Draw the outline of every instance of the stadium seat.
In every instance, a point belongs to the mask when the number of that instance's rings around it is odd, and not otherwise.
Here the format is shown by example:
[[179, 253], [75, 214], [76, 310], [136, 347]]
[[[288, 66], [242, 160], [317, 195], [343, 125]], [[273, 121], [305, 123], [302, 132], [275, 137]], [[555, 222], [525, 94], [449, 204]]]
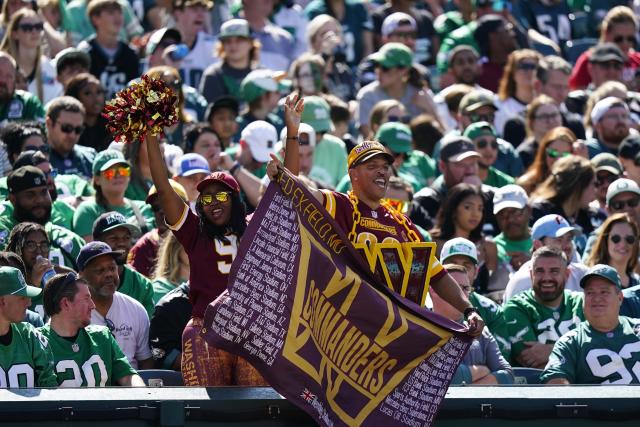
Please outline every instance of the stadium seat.
[[166, 386], [171, 387], [184, 385], [182, 375], [180, 372], [171, 370], [151, 369], [146, 370], [138, 370], [138, 373], [142, 378], [147, 386], [154, 386], [159, 387]]
[[540, 374], [544, 371], [540, 369], [521, 367], [514, 367], [513, 370], [514, 380], [514, 384], [519, 384], [528, 385], [535, 384], [541, 384], [540, 379]]
[[570, 40], [565, 42], [564, 49], [565, 59], [571, 63], [571, 64], [575, 64], [579, 56], [588, 49], [593, 46], [597, 44], [598, 40], [594, 38], [581, 38], [583, 39]]
[[589, 37], [592, 32], [588, 29], [588, 17], [586, 12], [576, 12], [569, 14], [569, 18], [571, 27], [571, 31], [572, 39], [576, 40]]

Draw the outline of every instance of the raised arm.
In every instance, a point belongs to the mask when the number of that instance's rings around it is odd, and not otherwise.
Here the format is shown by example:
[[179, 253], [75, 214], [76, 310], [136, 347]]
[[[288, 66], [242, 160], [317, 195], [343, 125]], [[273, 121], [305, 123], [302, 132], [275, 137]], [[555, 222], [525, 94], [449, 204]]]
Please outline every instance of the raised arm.
[[299, 173], [299, 148], [298, 133], [301, 120], [301, 115], [304, 109], [304, 101], [298, 95], [287, 97], [284, 106], [285, 123], [287, 130], [287, 134], [285, 142], [285, 146], [284, 167], [288, 169], [293, 175], [297, 176]]
[[162, 154], [159, 142], [158, 137], [153, 135], [147, 135], [147, 141], [146, 141], [148, 157], [153, 182], [158, 192], [158, 197], [165, 214], [165, 220], [170, 225], [174, 225], [179, 222], [187, 206], [179, 195], [173, 189], [169, 182], [167, 167]]

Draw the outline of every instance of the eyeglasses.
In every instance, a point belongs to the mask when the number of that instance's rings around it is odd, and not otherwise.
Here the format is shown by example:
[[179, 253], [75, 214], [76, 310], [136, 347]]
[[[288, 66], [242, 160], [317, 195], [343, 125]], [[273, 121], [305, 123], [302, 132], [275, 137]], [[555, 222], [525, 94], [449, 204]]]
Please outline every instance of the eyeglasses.
[[625, 206], [628, 206], [629, 208], [633, 208], [637, 207], [640, 203], [640, 198], [633, 198], [631, 199], [612, 202], [611, 201], [610, 207], [614, 210], [619, 211], [625, 208]]
[[49, 251], [50, 245], [48, 241], [37, 242], [35, 241], [29, 240], [24, 243], [24, 249], [29, 250], [27, 251], [33, 252], [37, 250], [38, 248], [41, 252], [45, 252]]
[[542, 113], [535, 116], [534, 115], [534, 119], [543, 121], [547, 121], [555, 119], [559, 117], [561, 113], [557, 112], [553, 112], [555, 113]]
[[623, 68], [623, 64], [619, 62], [615, 61], [611, 61], [607, 62], [603, 62], [595, 63], [602, 68], [607, 69], [611, 69], [620, 70]]
[[626, 36], [628, 37], [622, 36], [615, 36], [613, 40], [614, 43], [619, 44], [625, 42], [625, 41], [629, 43], [634, 43], [637, 41], [636, 40], [635, 36]]
[[60, 123], [60, 128], [63, 133], [69, 134], [74, 132], [79, 135], [83, 133], [85, 127], [84, 125], [78, 126], [74, 126], [71, 124], [66, 123], [64, 124]]
[[415, 32], [394, 32], [389, 35], [389, 37], [395, 37], [405, 39], [416, 39], [417, 37], [417, 33]]
[[50, 152], [50, 148], [47, 144], [40, 146], [35, 146], [31, 145], [23, 147], [23, 151], [39, 151], [43, 153], [44, 154], [49, 154]]
[[122, 166], [120, 167], [116, 167], [105, 170], [107, 171], [102, 172], [102, 175], [108, 180], [112, 180], [116, 178], [118, 176], [125, 177], [129, 177], [131, 174], [131, 168], [128, 166]]
[[115, 329], [115, 324], [109, 319], [105, 317], [105, 323], [110, 332], [113, 333]]
[[487, 114], [481, 114], [473, 113], [467, 115], [472, 122], [487, 121], [485, 122], [493, 123], [495, 119], [495, 114], [491, 113]]
[[28, 23], [22, 23], [18, 25], [18, 27], [21, 31], [26, 32], [30, 32], [35, 31], [39, 32], [43, 31], [44, 27], [44, 25], [41, 21], [40, 23], [32, 23], [34, 24]]
[[[628, 235], [624, 236], [624, 238], [625, 242], [629, 245], [631, 245], [635, 243], [636, 239], [636, 237], [632, 235]], [[611, 238], [612, 243], [617, 244], [621, 242], [623, 238], [621, 235], [613, 234], [615, 235], [610, 235], [610, 240]]]
[[604, 184], [608, 185], [607, 186], [617, 179], [620, 176], [609, 173], [605, 173], [605, 174], [596, 175], [595, 185], [599, 187], [603, 185]]
[[561, 157], [565, 157], [569, 156], [572, 152], [561, 152], [557, 150], [550, 148], [546, 149], [546, 154], [551, 158], [556, 159]]
[[214, 200], [214, 198], [219, 202], [223, 203], [228, 201], [231, 195], [231, 191], [220, 191], [214, 194], [204, 194], [199, 197], [203, 206], [208, 206], [212, 204]]
[[526, 62], [522, 62], [517, 64], [517, 70], [526, 71], [532, 71], [536, 69], [537, 68], [537, 64], [536, 63]]
[[406, 124], [410, 123], [411, 119], [411, 115], [404, 115], [400, 116], [396, 115], [391, 115], [387, 117], [387, 121], [390, 122], [400, 122]]
[[482, 149], [489, 147], [495, 150], [499, 149], [498, 148], [498, 144], [496, 140], [494, 139], [482, 139], [474, 141], [476, 142], [476, 144], [477, 148]]

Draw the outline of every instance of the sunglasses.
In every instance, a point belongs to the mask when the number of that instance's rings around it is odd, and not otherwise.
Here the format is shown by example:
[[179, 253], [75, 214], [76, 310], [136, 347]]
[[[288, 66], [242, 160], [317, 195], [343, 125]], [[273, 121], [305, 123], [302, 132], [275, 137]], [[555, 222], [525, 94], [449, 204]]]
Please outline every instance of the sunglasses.
[[628, 37], [621, 36], [617, 36], [613, 39], [614, 43], [619, 44], [625, 42], [625, 41], [629, 43], [634, 43], [636, 42], [636, 38], [633, 36], [626, 36]]
[[230, 199], [231, 193], [230, 191], [220, 191], [214, 194], [205, 194], [200, 196], [200, 199], [203, 206], [208, 206], [213, 203], [214, 199], [222, 203], [226, 202]]
[[485, 121], [491, 123], [493, 123], [495, 119], [495, 114], [468, 114], [469, 119], [473, 122]]
[[608, 185], [607, 186], [617, 179], [618, 179], [619, 176], [608, 173], [608, 174], [597, 175], [596, 177], [595, 184], [597, 186], [601, 186], [604, 184]]
[[517, 69], [523, 71], [532, 71], [536, 69], [538, 64], [526, 62], [522, 62], [517, 65]]
[[478, 149], [483, 149], [489, 146], [491, 148], [495, 150], [499, 149], [498, 148], [498, 144], [496, 140], [494, 139], [481, 139], [476, 141], [476, 145]]
[[78, 275], [74, 272], [69, 272], [65, 277], [61, 285], [57, 287], [57, 289], [54, 295], [53, 301], [60, 301], [61, 298], [59, 298], [61, 294], [65, 291], [68, 286], [75, 283], [76, 281], [81, 280]]
[[85, 127], [84, 125], [78, 126], [74, 126], [70, 124], [66, 123], [62, 124], [61, 122], [60, 127], [60, 128], [63, 133], [70, 134], [74, 132], [79, 135], [83, 133]]
[[41, 22], [39, 23], [33, 23], [35, 24], [27, 23], [22, 23], [18, 25], [18, 27], [21, 31], [26, 32], [38, 31], [37, 32], [43, 31], [44, 27], [43, 23]]
[[[629, 245], [631, 245], [635, 243], [636, 239], [636, 237], [632, 235], [628, 235], [624, 236], [624, 238], [625, 242]], [[617, 244], [621, 242], [623, 238], [622, 236], [615, 234], [610, 236], [612, 243]]]
[[22, 151], [39, 151], [44, 154], [49, 154], [50, 152], [50, 148], [48, 145], [36, 146], [28, 145], [30, 146], [25, 146]]
[[546, 153], [550, 158], [556, 159], [562, 157], [566, 157], [572, 154], [569, 152], [561, 152], [557, 150], [551, 148], [547, 148]]
[[396, 115], [391, 115], [387, 117], [387, 121], [390, 122], [400, 122], [406, 124], [410, 123], [411, 119], [411, 115], [404, 115], [400, 116]]
[[597, 63], [597, 65], [604, 69], [611, 69], [620, 70], [623, 68], [623, 64], [619, 62], [614, 61], [610, 61], [608, 62], [603, 62]]
[[116, 167], [105, 170], [107, 171], [102, 172], [102, 175], [108, 180], [112, 180], [116, 178], [118, 176], [125, 177], [129, 177], [131, 174], [131, 168], [128, 166], [123, 166], [121, 167]]
[[631, 198], [633, 199], [611, 202], [611, 208], [617, 211], [624, 209], [625, 206], [628, 206], [629, 208], [633, 208], [637, 207], [640, 203], [640, 198]]
[[109, 319], [105, 317], [105, 323], [110, 332], [113, 333], [115, 329], [115, 324]]

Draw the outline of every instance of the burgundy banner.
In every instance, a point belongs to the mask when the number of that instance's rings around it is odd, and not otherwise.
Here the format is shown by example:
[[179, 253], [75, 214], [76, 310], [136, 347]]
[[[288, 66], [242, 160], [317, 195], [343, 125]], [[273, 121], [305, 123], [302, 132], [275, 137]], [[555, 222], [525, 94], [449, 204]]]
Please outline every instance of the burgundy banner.
[[[207, 308], [202, 332], [212, 345], [244, 357], [266, 378], [274, 389], [307, 412], [322, 425], [409, 425], [431, 425], [451, 379], [470, 343], [464, 327], [435, 314], [398, 295], [379, 281], [327, 212], [293, 176], [283, 173], [277, 183], [270, 185], [251, 221], [232, 267], [228, 290]], [[425, 243], [423, 247], [433, 249], [433, 245]], [[424, 262], [425, 256], [415, 258]]]

